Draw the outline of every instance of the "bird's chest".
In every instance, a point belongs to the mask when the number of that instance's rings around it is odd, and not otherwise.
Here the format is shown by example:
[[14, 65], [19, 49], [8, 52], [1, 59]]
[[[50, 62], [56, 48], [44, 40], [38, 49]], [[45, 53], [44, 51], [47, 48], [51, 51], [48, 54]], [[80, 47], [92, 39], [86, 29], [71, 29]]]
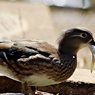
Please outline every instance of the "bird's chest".
[[75, 55], [61, 55], [60, 58], [61, 64], [60, 62], [61, 66], [60, 68], [61, 72], [60, 70], [60, 75], [59, 80], [65, 80], [69, 78], [73, 73], [74, 72], [77, 65], [77, 59]]
[[[26, 77], [23, 79], [21, 80], [23, 81], [27, 81], [28, 84], [34, 86], [44, 86], [48, 85], [57, 84], [64, 81], [70, 77], [73, 73], [75, 70], [77, 62], [76, 63], [77, 59], [76, 61], [76, 56], [69, 56], [69, 59], [66, 55], [64, 59], [62, 57], [61, 62], [57, 67], [56, 65], [51, 68], [53, 69], [48, 69], [46, 73], [44, 73], [37, 75], [36, 74]], [[46, 69], [45, 67], [44, 72]]]

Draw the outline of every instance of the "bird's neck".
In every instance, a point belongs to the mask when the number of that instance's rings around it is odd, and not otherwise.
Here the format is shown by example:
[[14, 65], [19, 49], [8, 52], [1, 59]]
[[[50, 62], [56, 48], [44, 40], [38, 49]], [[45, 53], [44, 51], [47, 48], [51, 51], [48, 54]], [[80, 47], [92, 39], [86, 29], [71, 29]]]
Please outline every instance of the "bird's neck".
[[63, 52], [59, 52], [60, 64], [61, 68], [60, 66], [61, 73], [61, 76], [65, 77], [63, 78], [65, 79], [69, 78], [73, 73], [75, 70], [77, 66], [77, 59], [76, 55], [68, 54], [64, 53], [66, 54], [61, 53]]
[[79, 48], [74, 46], [68, 45], [70, 46], [66, 45], [68, 46], [59, 46], [59, 50], [58, 51], [63, 54], [74, 55], [76, 55], [79, 49]]
[[77, 56], [73, 54], [68, 53], [64, 53], [59, 51], [59, 56], [61, 64], [65, 65], [63, 64], [67, 65], [69, 64], [73, 64], [77, 63]]
[[[77, 47], [73, 47], [69, 45], [69, 46], [65, 45], [64, 46], [59, 46], [58, 52], [59, 52], [60, 63], [61, 62], [61, 64], [65, 64], [66, 63], [66, 65], [71, 64], [71, 61], [74, 64], [77, 63], [77, 52], [78, 52], [78, 48]], [[72, 61], [73, 61], [73, 62]]]

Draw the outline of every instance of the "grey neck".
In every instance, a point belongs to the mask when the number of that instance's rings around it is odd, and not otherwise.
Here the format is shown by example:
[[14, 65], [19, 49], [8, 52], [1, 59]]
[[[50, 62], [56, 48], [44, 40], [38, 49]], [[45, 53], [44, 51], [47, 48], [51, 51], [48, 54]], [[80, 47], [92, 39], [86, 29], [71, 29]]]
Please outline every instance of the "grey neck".
[[76, 55], [68, 54], [64, 54], [60, 52], [59, 53], [60, 62], [61, 66], [60, 64], [61, 68], [60, 66], [61, 73], [60, 73], [63, 78], [64, 76], [64, 79], [66, 79], [70, 77], [72, 75], [76, 68], [77, 64], [77, 59]]
[[77, 64], [77, 56], [76, 55], [68, 54], [64, 53], [66, 54], [59, 52], [60, 63], [62, 67], [63, 70], [63, 68], [68, 70], [71, 69], [75, 70], [74, 69], [76, 68]]

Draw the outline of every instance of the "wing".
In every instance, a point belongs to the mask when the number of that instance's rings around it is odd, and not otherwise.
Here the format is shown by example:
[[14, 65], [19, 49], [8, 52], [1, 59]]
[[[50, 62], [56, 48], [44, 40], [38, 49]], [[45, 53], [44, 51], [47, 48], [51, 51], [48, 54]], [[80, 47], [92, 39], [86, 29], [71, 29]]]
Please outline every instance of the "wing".
[[22, 81], [25, 81], [22, 79], [26, 79], [29, 76], [36, 75], [34, 74], [39, 75], [37, 74], [41, 75], [44, 74], [49, 77], [50, 77], [52, 73], [57, 67], [58, 66], [56, 65], [61, 66], [57, 63], [61, 63], [59, 61], [58, 52], [57, 54], [57, 49], [51, 45], [46, 42], [37, 41], [27, 40], [18, 40], [14, 41], [0, 41], [0, 70], [6, 75], [11, 75], [11, 77], [9, 76], [10, 78], [15, 79]]
[[5, 60], [7, 61], [12, 60], [19, 62], [25, 62], [23, 63], [31, 61], [31, 63], [33, 59], [33, 61], [35, 60], [36, 62], [36, 58], [38, 61], [38, 59], [46, 61], [44, 60], [48, 60], [56, 63], [59, 62], [59, 58], [58, 56], [57, 49], [51, 45], [46, 42], [39, 41], [25, 40], [17, 40], [15, 41], [1, 41], [0, 44], [0, 57]]

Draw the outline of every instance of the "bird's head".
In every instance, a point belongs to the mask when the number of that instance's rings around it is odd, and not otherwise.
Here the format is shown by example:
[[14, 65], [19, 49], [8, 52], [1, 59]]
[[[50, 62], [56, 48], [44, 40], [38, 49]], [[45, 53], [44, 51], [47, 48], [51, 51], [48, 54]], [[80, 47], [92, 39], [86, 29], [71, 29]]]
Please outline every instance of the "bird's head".
[[[59, 51], [63, 53], [66, 53], [76, 55], [80, 48], [82, 48], [86, 46], [88, 46], [91, 50], [93, 57], [92, 58], [93, 64], [95, 59], [94, 57], [95, 51], [95, 46], [94, 48], [95, 43], [93, 39], [92, 33], [89, 31], [85, 29], [76, 28], [72, 28], [72, 29], [67, 30], [63, 36], [62, 34], [59, 42]], [[93, 65], [91, 66], [91, 70], [92, 72]]]

